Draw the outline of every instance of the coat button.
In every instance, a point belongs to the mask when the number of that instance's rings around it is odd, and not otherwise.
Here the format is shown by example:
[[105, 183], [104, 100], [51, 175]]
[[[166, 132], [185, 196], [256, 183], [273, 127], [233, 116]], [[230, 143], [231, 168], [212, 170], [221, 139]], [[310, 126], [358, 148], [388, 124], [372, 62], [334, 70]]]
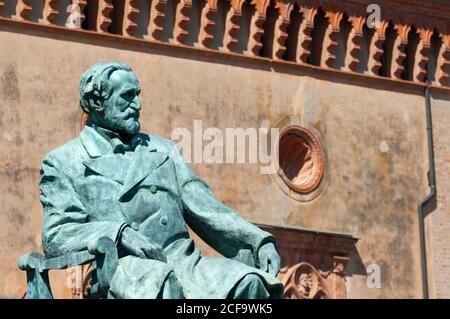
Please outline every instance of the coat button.
[[167, 216], [162, 216], [160, 219], [160, 223], [163, 225], [167, 225], [168, 221]]
[[153, 195], [154, 194], [157, 192], [157, 189], [155, 185], [151, 185], [150, 187], [150, 191]]
[[131, 226], [132, 229], [137, 231], [139, 228], [139, 224], [137, 222], [133, 222], [132, 221]]

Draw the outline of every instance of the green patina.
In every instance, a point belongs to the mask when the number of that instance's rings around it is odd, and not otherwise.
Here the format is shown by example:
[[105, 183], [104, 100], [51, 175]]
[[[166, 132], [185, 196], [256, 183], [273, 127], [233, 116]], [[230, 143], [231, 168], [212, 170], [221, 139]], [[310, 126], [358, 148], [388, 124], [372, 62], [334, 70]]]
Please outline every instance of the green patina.
[[[85, 72], [80, 81], [80, 105], [91, 119], [78, 137], [49, 153], [42, 163], [41, 200], [44, 208], [43, 243], [46, 258], [61, 258], [85, 251], [101, 238], [108, 238], [116, 244], [118, 262], [107, 278], [107, 298], [280, 298], [284, 287], [275, 277], [280, 267], [280, 259], [276, 251], [274, 237], [245, 220], [235, 211], [221, 203], [213, 194], [207, 184], [196, 175], [185, 161], [173, 142], [160, 136], [140, 133], [139, 113], [141, 109], [139, 82], [129, 66], [119, 62], [107, 62], [94, 65]], [[224, 257], [203, 257], [188, 233], [187, 225]]]

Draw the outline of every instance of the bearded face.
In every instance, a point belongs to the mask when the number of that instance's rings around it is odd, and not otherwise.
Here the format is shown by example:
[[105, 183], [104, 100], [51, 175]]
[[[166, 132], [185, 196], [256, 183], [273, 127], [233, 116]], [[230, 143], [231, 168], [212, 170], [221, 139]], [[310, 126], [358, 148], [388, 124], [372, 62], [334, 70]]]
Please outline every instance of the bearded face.
[[102, 114], [100, 116], [96, 116], [96, 121], [98, 125], [119, 133], [135, 134], [139, 132], [140, 128], [139, 118], [141, 107], [141, 103], [139, 98], [140, 90], [139, 82], [133, 72], [118, 70], [112, 73], [109, 80], [110, 80], [111, 88], [112, 92], [108, 98], [104, 100], [104, 106]]

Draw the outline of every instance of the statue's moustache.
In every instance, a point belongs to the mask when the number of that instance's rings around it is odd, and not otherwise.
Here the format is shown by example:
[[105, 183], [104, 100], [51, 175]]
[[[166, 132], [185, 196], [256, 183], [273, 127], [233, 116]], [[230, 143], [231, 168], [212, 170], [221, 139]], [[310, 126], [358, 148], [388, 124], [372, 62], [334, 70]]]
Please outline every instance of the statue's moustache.
[[139, 111], [131, 109], [126, 116], [127, 120], [129, 118], [139, 119], [140, 113]]

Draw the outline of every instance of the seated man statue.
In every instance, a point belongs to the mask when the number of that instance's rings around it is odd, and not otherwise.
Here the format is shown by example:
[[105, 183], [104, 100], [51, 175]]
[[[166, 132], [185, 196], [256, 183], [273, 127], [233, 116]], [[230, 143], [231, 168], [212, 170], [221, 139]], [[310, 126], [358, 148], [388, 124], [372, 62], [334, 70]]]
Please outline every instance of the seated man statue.
[[[281, 298], [284, 287], [275, 277], [279, 271], [280, 261], [273, 236], [241, 218], [238, 213], [218, 201], [209, 188], [192, 170], [184, 160], [175, 143], [160, 136], [141, 134], [139, 118], [141, 107], [139, 82], [129, 65], [119, 62], [105, 62], [91, 66], [80, 78], [80, 105], [90, 119], [77, 138], [50, 152], [42, 162], [40, 188], [44, 214], [42, 237], [46, 257], [56, 257], [68, 253], [86, 250], [89, 243], [105, 236], [116, 242], [119, 256], [119, 263], [109, 283], [108, 298]], [[203, 257], [188, 233], [187, 224], [207, 243], [225, 257]]]

